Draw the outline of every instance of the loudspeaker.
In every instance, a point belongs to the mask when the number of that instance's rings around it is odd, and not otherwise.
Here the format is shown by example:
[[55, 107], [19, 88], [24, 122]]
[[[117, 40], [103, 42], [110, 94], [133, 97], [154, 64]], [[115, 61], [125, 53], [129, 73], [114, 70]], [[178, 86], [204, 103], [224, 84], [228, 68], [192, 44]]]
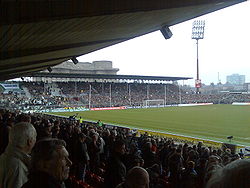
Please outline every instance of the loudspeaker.
[[171, 31], [168, 26], [163, 26], [160, 30], [165, 39], [170, 39], [172, 36], [173, 35]]
[[77, 57], [72, 57], [71, 61], [72, 59], [72, 62], [76, 65], [79, 61], [75, 58]]
[[49, 67], [46, 69], [50, 72], [52, 72], [52, 68], [50, 67]]

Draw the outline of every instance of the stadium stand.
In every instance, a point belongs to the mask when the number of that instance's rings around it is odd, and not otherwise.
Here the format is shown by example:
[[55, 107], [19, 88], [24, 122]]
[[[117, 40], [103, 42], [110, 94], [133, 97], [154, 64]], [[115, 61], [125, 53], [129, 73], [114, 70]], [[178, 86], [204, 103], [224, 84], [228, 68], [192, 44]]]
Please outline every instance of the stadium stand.
[[[114, 157], [117, 161], [118, 169], [121, 179], [128, 180], [127, 171], [135, 166], [140, 166], [146, 169], [149, 175], [150, 187], [186, 187], [183, 185], [189, 185], [193, 187], [203, 187], [214, 169], [240, 158], [229, 150], [223, 151], [217, 148], [210, 148], [197, 144], [183, 143], [162, 137], [156, 137], [146, 134], [136, 137], [129, 129], [105, 125], [101, 126], [88, 122], [81, 123], [73, 118], [69, 119], [50, 116], [38, 113], [22, 114], [22, 111], [32, 112], [69, 106], [73, 107], [89, 105], [88, 83], [63, 83], [49, 84], [34, 82], [28, 82], [19, 84], [23, 91], [11, 90], [4, 94], [0, 94], [0, 103], [3, 110], [0, 110], [0, 153], [4, 152], [7, 145], [9, 132], [16, 123], [28, 121], [33, 124], [37, 132], [37, 141], [49, 138], [57, 138], [65, 140], [67, 144], [66, 148], [73, 163], [68, 180], [65, 181], [65, 185], [52, 174], [46, 174], [61, 188], [65, 187], [72, 188], [103, 187], [107, 173], [109, 158]], [[51, 71], [51, 67], [69, 59], [74, 59], [78, 56], [140, 36], [193, 18], [245, 1], [241, 0], [189, 1], [146, 1], [140, 3], [130, 0], [119, 3], [113, 0], [105, 1], [62, 1], [20, 1], [16, 2], [8, 1], [1, 2], [1, 12], [0, 23], [2, 29], [0, 47], [0, 81], [26, 76], [31, 73], [47, 69]], [[93, 83], [91, 106], [95, 107], [128, 105], [139, 106], [143, 105], [143, 99], [162, 99], [162, 89], [157, 85], [152, 85], [150, 94], [146, 92], [147, 84], [132, 84], [130, 94], [128, 99], [128, 91], [125, 84], [112, 84], [112, 94], [110, 90], [110, 84], [101, 85], [97, 83]], [[183, 94], [182, 103], [198, 102], [214, 100], [218, 97], [215, 102], [229, 102], [239, 97], [224, 96], [222, 101], [220, 96], [191, 96]], [[175, 104], [179, 103], [178, 91], [175, 85], [169, 85], [169, 91], [166, 104]], [[122, 139], [125, 144], [125, 148], [116, 147], [116, 154], [114, 154], [114, 144]], [[73, 150], [81, 151], [86, 157], [84, 161], [80, 161]], [[4, 180], [4, 174], [0, 174], [0, 180]], [[244, 96], [241, 101], [250, 100]], [[1, 188], [4, 182], [0, 182]], [[117, 186], [113, 184], [107, 187]]]
[[[250, 94], [221, 93], [215, 94], [205, 94], [195, 95], [197, 94], [181, 89], [179, 92], [179, 86], [174, 84], [160, 84], [136, 83], [117, 83], [109, 82], [111, 83], [95, 82], [56, 82], [54, 85], [40, 82], [19, 82], [20, 88], [26, 88], [26, 92], [18, 93], [12, 93], [12, 92], [0, 94], [0, 101], [2, 106], [24, 110], [34, 110], [70, 107], [79, 107], [89, 108], [89, 104], [92, 107], [108, 107], [131, 106], [136, 106], [141, 107], [145, 104], [145, 100], [154, 100], [161, 99], [165, 100], [165, 105], [185, 104], [196, 103], [232, 104], [234, 102], [250, 102]], [[53, 94], [56, 89], [57, 95]], [[90, 89], [90, 84], [91, 86], [91, 92]]]

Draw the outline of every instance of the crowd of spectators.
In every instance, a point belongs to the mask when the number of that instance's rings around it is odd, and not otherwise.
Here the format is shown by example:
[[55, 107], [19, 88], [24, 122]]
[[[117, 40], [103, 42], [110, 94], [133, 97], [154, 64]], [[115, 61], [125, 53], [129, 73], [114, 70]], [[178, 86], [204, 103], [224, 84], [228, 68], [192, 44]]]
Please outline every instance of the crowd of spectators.
[[53, 108], [51, 107], [57, 108], [55, 107], [59, 108], [61, 106], [68, 106], [72, 104], [72, 103], [69, 102], [69, 100], [63, 97], [59, 96], [51, 96], [41, 95], [37, 95], [33, 97], [27, 97], [26, 95], [14, 94], [0, 94], [0, 106], [3, 107], [13, 109], [25, 110], [38, 109]]
[[[43, 108], [75, 107], [79, 106], [87, 108], [92, 107], [103, 107], [126, 106], [142, 106], [145, 104], [145, 100], [156, 100], [158, 99], [165, 100], [165, 105], [185, 104], [194, 103], [230, 104], [234, 102], [250, 102], [250, 94], [221, 93], [217, 94], [197, 94], [188, 92], [181, 89], [177, 85], [171, 84], [158, 84], [136, 83], [120, 83], [78, 82], [59, 82], [47, 85], [46, 87], [46, 83], [38, 82], [20, 82], [21, 87], [26, 87], [30, 93], [31, 97], [19, 94], [0, 94], [0, 103], [7, 107], [12, 107], [17, 106], [21, 109], [38, 109], [42, 106]], [[53, 92], [55, 88], [56, 86], [59, 91], [55, 96]]]
[[[23, 114], [19, 112], [13, 112], [2, 110], [0, 112], [0, 137], [1, 141], [0, 150], [0, 188], [28, 188], [32, 187], [63, 188], [87, 187], [106, 188], [141, 188], [159, 188], [163, 187], [178, 188], [201, 188], [206, 186], [209, 188], [223, 188], [238, 187], [245, 188], [250, 186], [250, 161], [232, 150], [226, 148], [206, 147], [202, 142], [190, 144], [185, 142], [177, 142], [171, 139], [163, 137], [148, 135], [147, 133], [140, 135], [134, 130], [103, 124], [92, 122], [83, 122], [81, 123], [77, 120], [38, 114]], [[29, 156], [31, 150], [31, 160]]]

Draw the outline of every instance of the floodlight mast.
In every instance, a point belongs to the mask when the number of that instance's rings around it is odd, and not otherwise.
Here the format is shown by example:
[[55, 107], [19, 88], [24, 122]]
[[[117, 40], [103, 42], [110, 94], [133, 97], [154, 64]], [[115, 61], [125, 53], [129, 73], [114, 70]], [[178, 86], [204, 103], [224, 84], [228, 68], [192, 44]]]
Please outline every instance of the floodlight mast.
[[192, 39], [196, 39], [197, 49], [197, 77], [195, 81], [196, 93], [199, 94], [200, 92], [200, 90], [199, 90], [201, 86], [201, 80], [199, 76], [199, 60], [198, 51], [199, 53], [198, 45], [199, 47], [198, 43], [199, 39], [203, 39], [204, 38], [204, 34], [205, 22], [204, 20], [196, 20], [193, 22], [192, 31]]

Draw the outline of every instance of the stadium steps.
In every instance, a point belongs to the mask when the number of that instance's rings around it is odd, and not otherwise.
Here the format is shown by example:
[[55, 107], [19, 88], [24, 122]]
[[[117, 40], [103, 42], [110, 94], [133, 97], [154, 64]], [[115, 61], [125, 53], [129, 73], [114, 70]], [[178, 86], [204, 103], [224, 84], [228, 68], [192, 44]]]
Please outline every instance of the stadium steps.
[[51, 94], [54, 96], [62, 96], [61, 92], [62, 94], [61, 90], [56, 83], [53, 83], [51, 84], [52, 90]]
[[26, 96], [29, 98], [33, 97], [32, 96], [27, 87], [23, 86], [22, 85], [23, 91], [24, 91]]

